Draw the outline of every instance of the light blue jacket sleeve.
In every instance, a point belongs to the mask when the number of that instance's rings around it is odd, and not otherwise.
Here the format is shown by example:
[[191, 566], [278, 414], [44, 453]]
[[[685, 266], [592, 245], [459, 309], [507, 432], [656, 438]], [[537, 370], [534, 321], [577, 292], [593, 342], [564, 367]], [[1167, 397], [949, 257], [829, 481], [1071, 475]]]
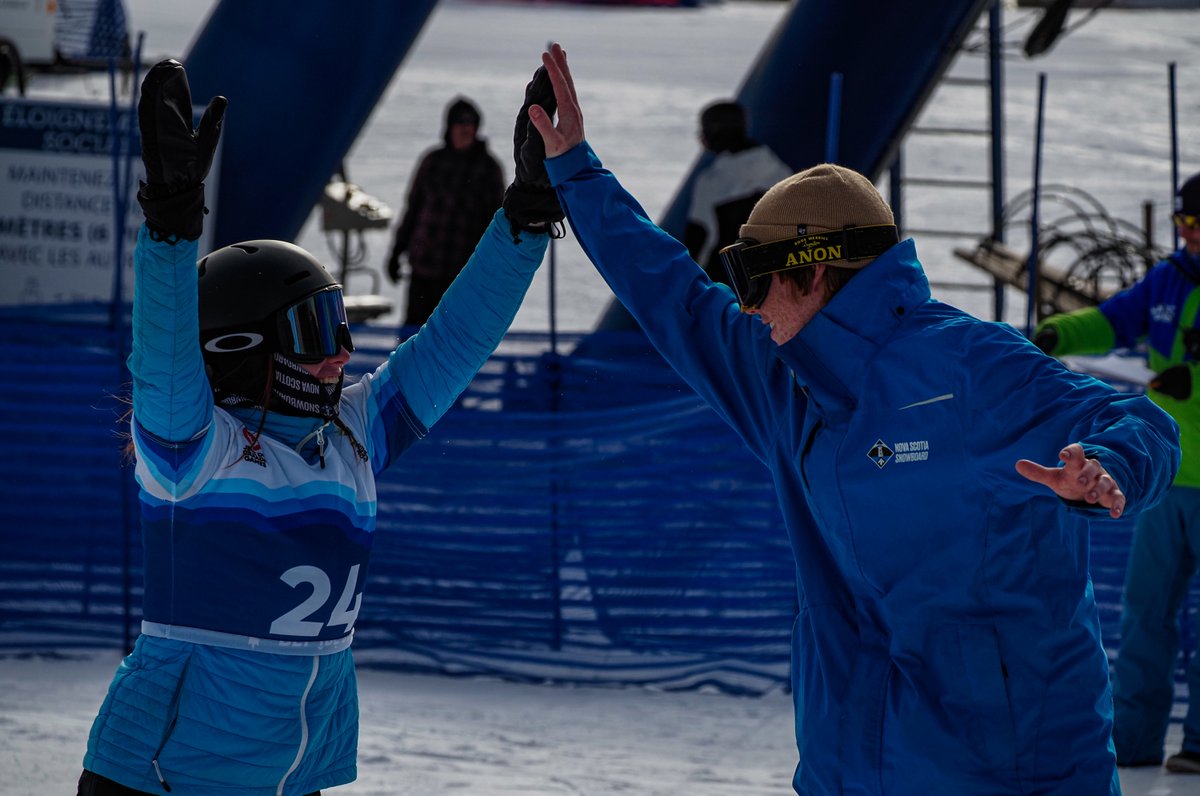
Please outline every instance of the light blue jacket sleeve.
[[615, 294], [643, 328], [652, 344], [689, 385], [734, 428], [759, 459], [765, 458], [777, 429], [782, 408], [774, 403], [790, 394], [788, 371], [777, 358], [777, 347], [759, 319], [742, 314], [729, 287], [713, 283], [690, 257], [684, 245], [651, 222], [646, 213], [584, 142], [566, 153], [546, 161], [547, 170], [579, 243]]
[[174, 245], [152, 239], [144, 224], [139, 231], [134, 253], [133, 341], [128, 363], [133, 379], [133, 416], [142, 429], [164, 442], [185, 442], [199, 436], [211, 423], [213, 402], [199, 346], [197, 267], [197, 242], [180, 241]]
[[548, 245], [549, 235], [522, 232], [516, 242], [503, 211], [498, 210], [462, 272], [458, 275], [423, 327], [391, 354], [388, 361], [370, 377], [377, 407], [388, 404], [398, 392], [421, 424], [428, 429], [447, 411], [500, 343], [516, 315]]

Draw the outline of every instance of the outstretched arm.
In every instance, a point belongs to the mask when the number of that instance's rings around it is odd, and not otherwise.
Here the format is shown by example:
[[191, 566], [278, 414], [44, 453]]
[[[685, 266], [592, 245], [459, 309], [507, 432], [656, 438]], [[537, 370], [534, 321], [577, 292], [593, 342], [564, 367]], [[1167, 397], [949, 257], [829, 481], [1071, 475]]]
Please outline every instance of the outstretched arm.
[[543, 142], [530, 123], [529, 108], [537, 102], [542, 112], [553, 112], [553, 93], [544, 69], [538, 70], [526, 88], [525, 98], [514, 125], [514, 181], [505, 192], [501, 205], [462, 272], [458, 275], [422, 329], [394, 352], [386, 365], [362, 381], [372, 389], [375, 406], [397, 405], [397, 411], [377, 410], [371, 423], [376, 450], [388, 452], [377, 464], [381, 470], [399, 450], [379, 442], [384, 438], [407, 439], [396, 417], [410, 413], [422, 428], [416, 429], [419, 437], [446, 412], [500, 343], [515, 316], [546, 249], [554, 224], [564, 217], [545, 169]]
[[1006, 325], [981, 324], [972, 328], [962, 340], [962, 349], [974, 364], [963, 390], [969, 406], [965, 430], [983, 478], [1000, 503], [1020, 504], [1031, 498], [1058, 497], [1069, 511], [1090, 521], [1128, 518], [1157, 503], [1175, 478], [1180, 459], [1178, 426], [1145, 396], [1118, 392], [1094, 378], [1073, 371], [1038, 351], [1020, 332]]
[[212, 98], [196, 131], [192, 127], [192, 100], [184, 66], [175, 60], [164, 60], [150, 69], [143, 81], [138, 113], [146, 178], [137, 193], [145, 218], [134, 253], [133, 341], [129, 364], [133, 380], [134, 415], [140, 427], [164, 442], [186, 442], [207, 428], [212, 414], [212, 399], [199, 348], [196, 258], [197, 240], [202, 233], [205, 209], [204, 182], [212, 162], [227, 104], [224, 97]]
[[741, 315], [731, 290], [711, 282], [678, 241], [653, 223], [640, 205], [601, 164], [585, 142], [583, 117], [564, 49], [555, 43], [541, 58], [557, 101], [558, 124], [552, 123], [552, 110], [542, 103], [529, 106], [529, 119], [545, 142], [546, 166], [579, 244], [623, 305], [627, 308], [665, 359], [742, 437], [755, 454], [764, 457], [777, 429], [780, 406], [791, 394], [789, 375], [776, 359], [768, 328], [749, 316]]

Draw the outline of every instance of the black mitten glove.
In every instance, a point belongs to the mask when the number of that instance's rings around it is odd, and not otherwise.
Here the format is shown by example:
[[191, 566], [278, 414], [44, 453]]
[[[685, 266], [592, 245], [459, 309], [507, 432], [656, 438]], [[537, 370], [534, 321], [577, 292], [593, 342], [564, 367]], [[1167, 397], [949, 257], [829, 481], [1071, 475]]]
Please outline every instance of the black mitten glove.
[[1193, 386], [1191, 368], [1186, 364], [1179, 364], [1167, 368], [1152, 378], [1148, 385], [1150, 389], [1154, 390], [1177, 400], [1184, 401], [1191, 397]]
[[552, 116], [557, 106], [553, 88], [545, 68], [540, 66], [526, 88], [524, 102], [517, 116], [514, 131], [515, 179], [506, 190], [503, 201], [503, 207], [516, 239], [520, 230], [546, 232], [548, 225], [562, 221], [564, 216], [555, 191], [551, 185], [544, 165], [545, 149], [543, 139], [529, 120], [528, 108], [535, 103]]
[[1059, 342], [1059, 335], [1057, 330], [1052, 327], [1047, 327], [1038, 332], [1034, 337], [1032, 342], [1041, 350], [1047, 354], [1052, 355]]
[[138, 196], [148, 227], [157, 239], [197, 240], [202, 232], [205, 209], [203, 182], [210, 169], [228, 100], [220, 96], [213, 98], [204, 112], [198, 130], [192, 130], [192, 104], [190, 90], [183, 65], [176, 60], [164, 60], [152, 67], [144, 79], [138, 109], [143, 159], [147, 177], [140, 185]]

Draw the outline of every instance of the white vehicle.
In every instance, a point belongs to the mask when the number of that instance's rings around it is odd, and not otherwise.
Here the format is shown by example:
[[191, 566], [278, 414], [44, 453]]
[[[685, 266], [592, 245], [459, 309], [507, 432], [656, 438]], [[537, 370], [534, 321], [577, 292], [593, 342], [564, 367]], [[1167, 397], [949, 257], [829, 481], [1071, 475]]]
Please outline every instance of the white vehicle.
[[[58, 5], [57, 0], [0, 0], [0, 58], [7, 57], [16, 69], [21, 65], [41, 65], [53, 63], [55, 59], [55, 28]], [[11, 47], [11, 54], [2, 51]]]

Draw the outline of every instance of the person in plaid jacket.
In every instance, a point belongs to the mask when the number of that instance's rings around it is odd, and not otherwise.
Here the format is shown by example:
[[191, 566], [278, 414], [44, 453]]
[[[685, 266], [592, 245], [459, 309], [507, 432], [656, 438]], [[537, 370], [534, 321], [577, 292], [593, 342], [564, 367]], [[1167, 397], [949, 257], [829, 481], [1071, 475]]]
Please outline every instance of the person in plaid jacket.
[[478, 109], [467, 99], [458, 97], [447, 107], [443, 146], [429, 150], [422, 156], [411, 182], [404, 214], [397, 228], [387, 267], [388, 276], [395, 285], [403, 280], [401, 257], [407, 255], [410, 279], [407, 298], [405, 325], [418, 326], [423, 324], [470, 256], [504, 196], [504, 177], [501, 165], [488, 150], [486, 140], [477, 134], [482, 121]]

